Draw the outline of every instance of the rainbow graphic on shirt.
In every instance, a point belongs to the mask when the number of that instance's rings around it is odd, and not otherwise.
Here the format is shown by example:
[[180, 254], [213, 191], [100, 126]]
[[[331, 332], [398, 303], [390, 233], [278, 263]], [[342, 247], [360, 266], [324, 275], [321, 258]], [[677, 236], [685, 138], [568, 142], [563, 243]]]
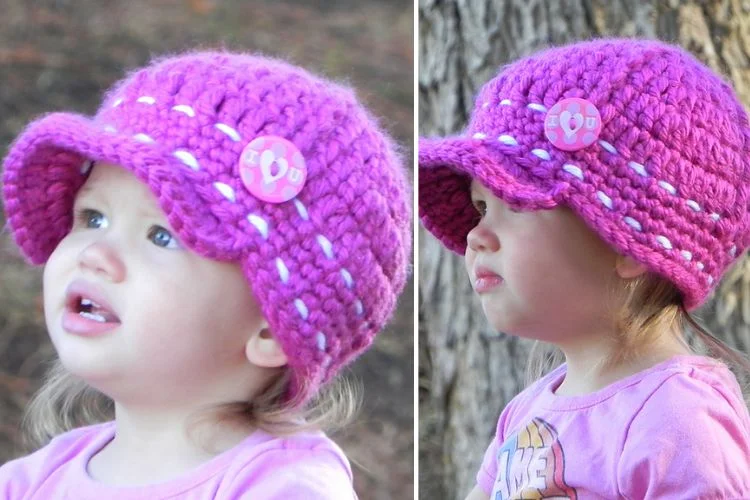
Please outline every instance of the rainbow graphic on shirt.
[[529, 424], [503, 443], [497, 454], [498, 475], [490, 499], [498, 500], [577, 499], [576, 489], [567, 485], [564, 478], [564, 468], [565, 464], [563, 450], [554, 427], [540, 418], [535, 418]]

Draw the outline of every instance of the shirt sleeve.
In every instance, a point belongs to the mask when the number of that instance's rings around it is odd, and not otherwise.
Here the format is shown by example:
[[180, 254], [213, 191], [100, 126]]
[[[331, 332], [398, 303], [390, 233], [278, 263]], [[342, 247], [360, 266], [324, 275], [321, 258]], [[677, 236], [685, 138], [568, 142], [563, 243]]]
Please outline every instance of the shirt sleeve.
[[30, 487], [30, 477], [22, 459], [18, 459], [6, 463], [0, 467], [0, 498], [7, 500], [23, 499]]
[[55, 481], [59, 481], [62, 476], [58, 475], [56, 479], [49, 479], [73, 460], [94, 441], [100, 438], [102, 432], [107, 433], [111, 423], [104, 423], [74, 429], [54, 437], [48, 444], [30, 454], [8, 462], [0, 467], [0, 497], [4, 500], [26, 499], [38, 496], [37, 492], [42, 484], [50, 485]]
[[624, 497], [631, 499], [750, 498], [750, 424], [746, 408], [739, 403], [740, 399], [720, 388], [682, 374], [667, 379], [645, 402], [630, 424], [617, 470], [618, 487]]
[[482, 463], [476, 477], [477, 485], [487, 494], [485, 495], [490, 496], [497, 476], [497, 455], [498, 441], [497, 436], [493, 436], [493, 438], [486, 450], [484, 456]]
[[264, 452], [260, 460], [248, 465], [234, 481], [228, 499], [257, 500], [355, 500], [356, 496], [353, 488], [351, 471], [347, 462], [329, 449], [274, 449]]
[[4, 500], [27, 499], [46, 478], [66, 461], [68, 448], [59, 444], [65, 442], [65, 438], [69, 435], [73, 435], [74, 431], [53, 439], [51, 443], [28, 455], [11, 460], [0, 467], [0, 497]]

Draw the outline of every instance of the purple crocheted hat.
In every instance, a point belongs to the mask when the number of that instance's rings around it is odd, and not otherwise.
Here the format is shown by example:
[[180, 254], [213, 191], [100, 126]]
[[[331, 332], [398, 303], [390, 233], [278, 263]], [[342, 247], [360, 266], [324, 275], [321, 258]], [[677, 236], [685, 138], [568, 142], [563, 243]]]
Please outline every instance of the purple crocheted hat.
[[102, 106], [93, 118], [67, 113], [50, 114], [29, 125], [14, 143], [4, 163], [3, 192], [8, 220], [16, 242], [30, 263], [43, 264], [71, 227], [74, 196], [85, 180], [92, 161], [105, 161], [124, 166], [151, 188], [180, 240], [195, 252], [207, 258], [240, 263], [253, 292], [288, 357], [293, 375], [288, 397], [304, 402], [342, 367], [367, 348], [391, 316], [406, 279], [411, 246], [410, 188], [393, 144], [349, 90], [280, 61], [245, 54], [198, 52], [157, 60], [118, 83], [107, 93]]
[[747, 116], [731, 87], [684, 50], [661, 42], [628, 40], [597, 40], [546, 50], [509, 65], [480, 91], [468, 129], [460, 136], [443, 139], [422, 139], [419, 144], [419, 214], [426, 228], [454, 252], [465, 253], [467, 235], [476, 222], [476, 211], [472, 208], [469, 191], [470, 179], [475, 178], [514, 208], [532, 210], [569, 206], [614, 249], [647, 265], [650, 270], [672, 281], [682, 293], [685, 307], [691, 310], [702, 304], [726, 268], [749, 246], [750, 134]]

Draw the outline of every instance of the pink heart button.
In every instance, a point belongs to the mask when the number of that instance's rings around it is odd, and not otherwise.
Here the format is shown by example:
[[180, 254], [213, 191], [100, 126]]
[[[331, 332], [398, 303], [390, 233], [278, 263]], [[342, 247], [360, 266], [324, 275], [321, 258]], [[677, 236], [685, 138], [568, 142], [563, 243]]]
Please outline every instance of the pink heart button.
[[307, 175], [307, 168], [304, 158], [298, 148], [291, 142], [281, 137], [275, 136], [261, 136], [253, 140], [243, 149], [239, 162], [239, 169], [241, 180], [248, 191], [256, 197], [264, 201], [272, 203], [283, 203], [295, 197], [304, 186]]
[[582, 149], [590, 145], [597, 140], [601, 131], [602, 122], [600, 114], [595, 105], [583, 98], [567, 98], [559, 101], [547, 112], [544, 125], [546, 138], [557, 148], [566, 151], [574, 151]]

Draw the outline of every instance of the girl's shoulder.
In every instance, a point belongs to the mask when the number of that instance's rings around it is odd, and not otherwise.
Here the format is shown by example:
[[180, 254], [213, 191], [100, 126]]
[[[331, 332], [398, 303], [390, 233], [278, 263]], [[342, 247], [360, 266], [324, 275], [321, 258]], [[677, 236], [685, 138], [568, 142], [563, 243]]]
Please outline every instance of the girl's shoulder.
[[66, 467], [78, 460], [84, 460], [86, 455], [100, 447], [113, 435], [114, 424], [110, 422], [73, 429], [54, 437], [43, 447], [28, 455], [10, 461], [0, 467], [0, 498], [18, 498], [23, 496], [23, 492], [27, 491], [37, 486], [57, 471]]
[[242, 453], [238, 455], [238, 459], [257, 460], [263, 460], [274, 454], [329, 455], [342, 465], [345, 469], [350, 469], [349, 461], [340, 446], [326, 434], [321, 431], [303, 432], [285, 436], [275, 436], [262, 431], [256, 431], [246, 442]]
[[647, 384], [644, 376], [644, 385], [649, 388], [644, 395], [644, 403], [640, 412], [662, 413], [673, 421], [679, 419], [681, 415], [689, 416], [685, 411], [724, 411], [745, 424], [745, 430], [750, 433], [750, 419], [740, 386], [731, 370], [723, 362], [704, 356], [678, 356], [650, 371]]
[[750, 417], [735, 377], [725, 365], [709, 358], [691, 356], [676, 361], [664, 369], [658, 378], [654, 373], [655, 383], [627, 424], [618, 467], [618, 478], [624, 492], [633, 497], [643, 497], [647, 491], [661, 498], [671, 498], [674, 491], [683, 492], [681, 498], [737, 498], [750, 492]]
[[82, 452], [112, 437], [114, 432], [114, 422], [106, 422], [72, 429], [68, 431], [53, 437], [47, 444], [30, 454], [8, 462], [5, 466], [36, 463], [43, 465], [54, 466], [54, 464], [69, 461]]
[[352, 470], [349, 461], [341, 448], [323, 432], [309, 432], [286, 436], [274, 436], [257, 430], [242, 446], [225, 474], [225, 483], [231, 485], [231, 491], [253, 492], [259, 497], [300, 498], [319, 498], [350, 499], [354, 497]]
[[702, 425], [734, 425], [745, 442], [750, 441], [750, 415], [740, 387], [733, 373], [725, 364], [707, 357], [699, 356], [685, 356], [674, 359], [653, 382], [640, 409], [633, 417], [633, 423], [659, 425], [668, 421], [675, 431], [695, 431]]

